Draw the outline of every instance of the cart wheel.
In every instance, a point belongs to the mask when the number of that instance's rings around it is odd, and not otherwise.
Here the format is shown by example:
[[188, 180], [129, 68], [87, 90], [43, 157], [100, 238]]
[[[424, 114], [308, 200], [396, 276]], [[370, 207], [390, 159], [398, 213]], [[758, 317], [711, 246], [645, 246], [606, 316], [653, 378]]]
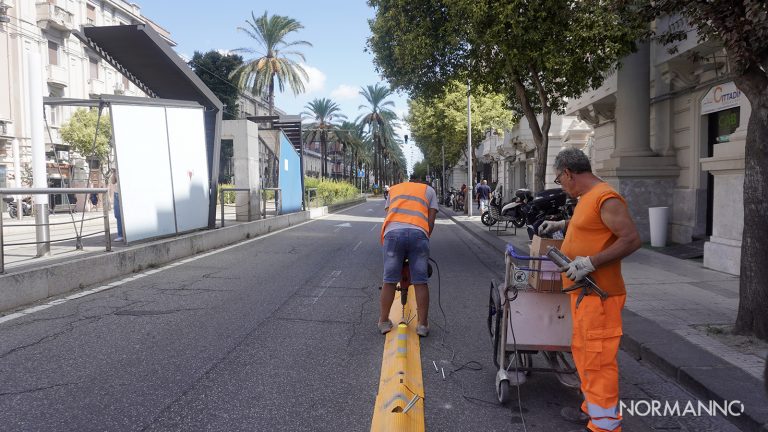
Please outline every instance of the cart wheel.
[[501, 404], [507, 404], [510, 400], [511, 390], [511, 386], [508, 380], [501, 380], [497, 388], [497, 398]]

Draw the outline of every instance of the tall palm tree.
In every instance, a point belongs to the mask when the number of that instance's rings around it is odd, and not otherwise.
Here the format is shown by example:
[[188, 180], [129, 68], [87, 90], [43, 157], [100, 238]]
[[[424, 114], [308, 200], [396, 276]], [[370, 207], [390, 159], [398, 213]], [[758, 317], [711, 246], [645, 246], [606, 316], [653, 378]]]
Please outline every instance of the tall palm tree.
[[384, 164], [383, 153], [387, 141], [394, 141], [394, 134], [393, 127], [397, 122], [397, 115], [391, 110], [394, 106], [394, 102], [386, 99], [392, 94], [392, 90], [378, 83], [373, 86], [369, 85], [361, 89], [359, 93], [366, 99], [368, 105], [360, 105], [359, 109], [364, 110], [364, 114], [357, 118], [357, 122], [361, 127], [369, 132], [373, 140], [374, 146], [374, 174], [375, 182], [380, 184]]
[[232, 77], [239, 75], [238, 85], [241, 90], [248, 89], [254, 94], [262, 95], [266, 92], [269, 108], [269, 115], [273, 115], [274, 109], [274, 92], [276, 79], [280, 92], [284, 92], [287, 83], [295, 95], [304, 92], [304, 82], [308, 80], [308, 74], [300, 64], [288, 56], [295, 56], [305, 61], [304, 54], [294, 48], [300, 46], [313, 46], [308, 42], [303, 40], [290, 42], [286, 41], [286, 36], [305, 27], [296, 20], [286, 16], [276, 15], [268, 16], [266, 11], [262, 16], [256, 17], [252, 11], [252, 21], [246, 20], [248, 28], [240, 27], [236, 29], [245, 33], [260, 45], [260, 49], [241, 48], [234, 51], [257, 55], [248, 60], [239, 68], [232, 73]]
[[365, 148], [365, 142], [367, 137], [358, 126], [357, 124], [347, 121], [343, 121], [339, 126], [336, 134], [343, 145], [345, 153], [349, 154], [349, 167], [350, 177], [355, 177], [357, 172], [361, 167], [361, 161]]
[[314, 120], [306, 127], [304, 141], [310, 142], [319, 137], [321, 144], [321, 177], [327, 177], [327, 146], [328, 138], [338, 129], [338, 120], [342, 120], [347, 119], [345, 115], [341, 114], [341, 110], [337, 103], [327, 98], [316, 99], [304, 106], [307, 111], [301, 112], [302, 118]]

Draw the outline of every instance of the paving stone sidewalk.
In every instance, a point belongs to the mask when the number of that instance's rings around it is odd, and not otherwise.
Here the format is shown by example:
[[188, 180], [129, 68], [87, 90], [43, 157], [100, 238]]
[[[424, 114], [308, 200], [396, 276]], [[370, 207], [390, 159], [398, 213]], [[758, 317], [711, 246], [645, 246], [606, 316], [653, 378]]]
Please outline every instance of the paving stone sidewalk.
[[[744, 430], [768, 430], [768, 398], [763, 390], [763, 373], [768, 352], [768, 344], [762, 341], [731, 334], [730, 327], [735, 321], [738, 304], [739, 277], [704, 268], [699, 262], [671, 257], [643, 248], [624, 260], [622, 269], [628, 292], [624, 315], [624, 335], [622, 349], [637, 359], [650, 362], [671, 378], [686, 387], [702, 400], [738, 400], [745, 405], [745, 414], [731, 421]], [[508, 242], [527, 254], [530, 240], [525, 229], [518, 229], [516, 235], [513, 227], [497, 234], [495, 228], [489, 229], [480, 222], [479, 216], [468, 217], [441, 206], [441, 211], [467, 230], [503, 253]]]

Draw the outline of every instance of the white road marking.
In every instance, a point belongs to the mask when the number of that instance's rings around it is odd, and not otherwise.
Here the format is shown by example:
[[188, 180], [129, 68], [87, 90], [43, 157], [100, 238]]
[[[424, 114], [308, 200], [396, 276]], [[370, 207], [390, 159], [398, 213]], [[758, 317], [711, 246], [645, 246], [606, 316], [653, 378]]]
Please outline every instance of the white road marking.
[[363, 241], [359, 241], [356, 245], [352, 250], [353, 251], [355, 251], [361, 246], [362, 242]]
[[315, 304], [320, 297], [325, 293], [328, 287], [332, 285], [332, 284], [341, 273], [341, 270], [334, 270], [320, 283], [321, 287], [323, 287], [318, 294], [318, 295], [313, 297], [311, 304]]
[[374, 230], [378, 225], [379, 224], [374, 224], [371, 229], [370, 232], [373, 232]]

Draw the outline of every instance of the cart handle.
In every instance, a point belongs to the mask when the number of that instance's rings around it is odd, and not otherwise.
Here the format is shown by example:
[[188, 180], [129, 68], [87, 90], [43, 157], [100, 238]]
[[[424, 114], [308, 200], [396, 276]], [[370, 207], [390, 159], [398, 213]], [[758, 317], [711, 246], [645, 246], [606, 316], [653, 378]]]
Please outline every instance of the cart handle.
[[512, 244], [508, 244], [505, 252], [515, 259], [520, 260], [531, 260], [548, 261], [552, 261], [546, 256], [538, 256], [538, 257], [522, 255], [517, 254], [513, 245]]

